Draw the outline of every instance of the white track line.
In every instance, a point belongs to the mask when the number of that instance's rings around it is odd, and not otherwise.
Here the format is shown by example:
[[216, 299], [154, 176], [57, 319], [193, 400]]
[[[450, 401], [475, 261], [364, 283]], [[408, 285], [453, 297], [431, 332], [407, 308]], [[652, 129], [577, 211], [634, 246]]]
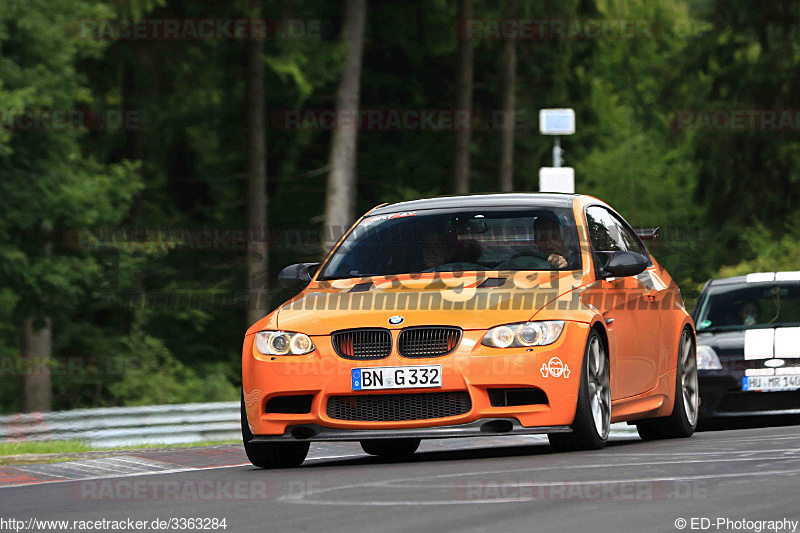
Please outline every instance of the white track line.
[[[371, 500], [352, 501], [348, 500], [309, 500], [304, 497], [290, 497], [277, 497], [278, 502], [309, 505], [368, 506], [380, 507], [385, 506], [423, 506], [446, 505], [498, 504], [540, 501], [539, 498], [532, 497], [528, 498], [441, 500], [422, 500], [418, 501], [400, 500], [387, 501]], [[608, 484], [692, 481], [710, 479], [748, 477], [755, 477], [769, 475], [793, 475], [800, 473], [800, 469], [744, 473], [718, 474], [687, 476], [678, 476], [628, 479], [624, 480], [583, 480], [568, 482], [561, 481], [555, 483], [570, 484], [589, 484], [594, 483], [599, 485]], [[356, 485], [344, 486], [338, 488], [358, 488], [375, 486], [380, 484], [365, 483]], [[554, 482], [543, 482], [541, 483], [533, 483], [519, 486], [552, 486]], [[332, 488], [316, 491], [312, 491], [310, 495], [319, 494], [338, 489]]]
[[246, 463], [227, 465], [208, 467], [188, 467], [154, 471], [148, 472], [139, 472], [106, 476], [98, 476], [75, 479], [68, 479], [48, 480], [25, 483], [18, 484], [0, 485], [0, 490], [10, 488], [38, 485], [72, 482], [79, 482], [91, 480], [106, 479], [112, 479], [153, 475], [172, 474], [176, 473], [193, 472], [204, 470], [210, 470], [240, 467], [250, 465], [250, 462]]
[[[631, 463], [575, 465], [565, 465], [549, 467], [533, 467], [529, 469], [520, 468], [501, 470], [466, 472], [434, 476], [389, 480], [383, 482], [333, 487], [315, 492], [310, 494], [322, 493], [334, 490], [367, 486], [382, 486], [403, 488], [403, 485], [392, 485], [393, 483], [423, 479], [434, 479], [515, 472], [584, 468], [620, 467], [633, 466], [652, 466], [675, 463], [671, 462], [645, 462], [643, 463]], [[0, 489], [37, 485], [103, 479], [110, 479], [152, 475], [157, 475], [253, 466], [248, 462], [234, 464], [208, 467], [184, 467], [178, 468], [94, 476], [75, 479], [55, 479], [16, 484], [0, 485]], [[783, 453], [798, 454], [797, 448], [762, 450], [720, 450], [712, 452], [691, 452], [691, 455], [712, 456], [727, 455], [759, 455], [767, 453]], [[768, 457], [709, 458], [701, 461], [682, 461], [682, 463], [752, 461], [792, 460], [800, 458], [783, 456], [774, 458]], [[779, 474], [783, 472], [800, 472], [800, 471], [788, 471], [764, 472], [745, 474], [724, 474], [686, 478], [687, 479], [698, 479], [771, 475], [773, 473]], [[360, 458], [365, 456], [359, 453], [309, 457], [306, 463], [337, 459]], [[686, 453], [655, 451], [648, 453], [626, 453], [625, 457], [678, 456], [685, 457]], [[423, 451], [425, 453], [483, 449], [481, 446], [470, 446], [429, 450]], [[729, 439], [713, 439], [714, 443], [729, 441], [739, 442], [752, 440], [761, 441], [770, 436], [762, 437], [733, 437]], [[493, 500], [485, 502], [478, 500], [470, 500], [470, 502], [457, 501], [452, 504], [473, 503], [504, 503]], [[779, 435], [771, 439], [800, 439], [800, 435]], [[90, 471], [101, 467], [80, 464], [72, 466], [79, 471], [86, 466]], [[26, 471], [24, 467], [34, 465], [7, 465], [8, 469], [17, 467], [22, 471]], [[327, 503], [310, 501], [286, 500], [295, 503], [318, 503], [322, 505]], [[55, 476], [59, 475], [29, 470], [33, 473]], [[659, 481], [685, 479], [683, 478], [659, 478]], [[341, 505], [361, 505], [357, 502], [348, 502]], [[638, 480], [617, 480], [616, 482], [635, 482]], [[154, 458], [153, 462], [169, 464]], [[425, 505], [424, 502], [413, 503], [409, 505]], [[399, 505], [403, 503], [393, 502], [386, 505]], [[64, 467], [68, 468], [69, 462], [64, 462]], [[146, 458], [140, 458], [144, 461], [151, 461]]]

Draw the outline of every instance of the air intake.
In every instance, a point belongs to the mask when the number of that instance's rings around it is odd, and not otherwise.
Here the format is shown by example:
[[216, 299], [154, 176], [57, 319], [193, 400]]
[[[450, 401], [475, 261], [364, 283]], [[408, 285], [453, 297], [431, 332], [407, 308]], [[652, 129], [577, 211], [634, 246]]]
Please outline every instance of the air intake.
[[359, 329], [339, 331], [332, 334], [332, 345], [339, 356], [347, 359], [366, 360], [381, 359], [390, 355], [392, 343], [391, 334], [388, 330], [380, 328], [374, 328], [370, 329]]
[[364, 421], [394, 421], [434, 419], [460, 415], [469, 412], [472, 406], [469, 394], [464, 391], [451, 392], [422, 393], [410, 394], [378, 394], [343, 396], [332, 396], [328, 399], [326, 411], [328, 417], [339, 420]]
[[443, 327], [421, 326], [405, 328], [401, 332], [398, 339], [398, 353], [404, 357], [415, 358], [436, 357], [446, 355], [455, 350], [461, 340], [462, 330], [456, 327]]

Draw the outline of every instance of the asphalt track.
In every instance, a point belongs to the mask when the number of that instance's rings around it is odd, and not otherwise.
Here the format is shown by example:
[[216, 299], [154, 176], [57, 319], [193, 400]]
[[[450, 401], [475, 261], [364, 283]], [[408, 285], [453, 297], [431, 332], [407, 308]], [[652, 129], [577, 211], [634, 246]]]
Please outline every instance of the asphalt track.
[[[644, 442], [631, 434], [617, 431], [605, 450], [593, 452], [555, 453], [541, 437], [521, 437], [425, 441], [411, 461], [393, 463], [364, 455], [356, 443], [314, 444], [308, 460], [299, 469], [268, 471], [241, 465], [243, 455], [239, 446], [143, 452], [137, 456], [143, 467], [123, 474], [114, 472], [130, 455], [102, 471], [102, 459], [82, 463], [84, 468], [40, 465], [32, 469], [3, 469], [7, 484], [0, 489], [0, 519], [28, 519], [148, 521], [200, 517], [225, 519], [226, 531], [463, 531], [559, 531], [616, 532], [679, 531], [680, 519], [686, 520], [685, 531], [702, 531], [769, 531], [770, 524], [755, 521], [800, 520], [800, 425], [760, 426], [751, 424], [741, 429], [700, 432], [690, 439]], [[203, 464], [202, 457], [216, 457], [217, 464]], [[161, 468], [155, 475], [147, 468]]]

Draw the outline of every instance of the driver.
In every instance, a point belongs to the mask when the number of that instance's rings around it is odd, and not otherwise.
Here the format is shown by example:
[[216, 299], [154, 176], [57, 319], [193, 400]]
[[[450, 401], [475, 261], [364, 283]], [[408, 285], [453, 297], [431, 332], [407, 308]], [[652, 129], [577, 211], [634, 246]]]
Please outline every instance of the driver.
[[759, 309], [757, 304], [753, 302], [747, 302], [742, 306], [741, 313], [742, 321], [743, 325], [753, 325], [758, 323], [759, 317]]
[[537, 217], [534, 222], [534, 238], [540, 252], [545, 255], [548, 262], [555, 268], [559, 269], [568, 267], [568, 259], [571, 255], [566, 246], [562, 237], [560, 225], [554, 215], [548, 214]]
[[450, 243], [441, 232], [437, 232], [428, 236], [422, 247], [422, 256], [425, 269], [429, 270], [437, 268], [452, 261], [455, 251]]

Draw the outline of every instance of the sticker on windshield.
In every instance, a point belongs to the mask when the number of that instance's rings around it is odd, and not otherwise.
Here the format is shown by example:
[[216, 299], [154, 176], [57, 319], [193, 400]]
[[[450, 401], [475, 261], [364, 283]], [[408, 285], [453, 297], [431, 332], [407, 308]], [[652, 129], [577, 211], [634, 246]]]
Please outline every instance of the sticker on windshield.
[[384, 215], [380, 215], [372, 217], [366, 220], [367, 223], [378, 221], [389, 220], [397, 218], [400, 218], [412, 216], [416, 216], [418, 212], [412, 211], [405, 212], [393, 213]]

